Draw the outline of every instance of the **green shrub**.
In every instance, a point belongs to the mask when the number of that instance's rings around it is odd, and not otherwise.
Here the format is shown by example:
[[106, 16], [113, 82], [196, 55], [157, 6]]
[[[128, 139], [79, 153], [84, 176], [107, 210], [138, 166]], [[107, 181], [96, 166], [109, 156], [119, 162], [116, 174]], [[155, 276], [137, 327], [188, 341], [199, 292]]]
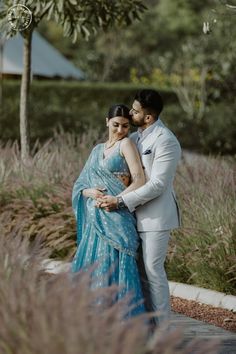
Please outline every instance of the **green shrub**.
[[205, 154], [224, 155], [232, 155], [236, 154], [236, 138], [235, 121], [236, 103], [230, 102], [223, 102], [215, 104], [213, 102], [208, 108], [206, 113], [202, 121], [196, 121], [188, 119], [185, 112], [182, 111], [181, 107], [177, 104], [170, 103], [165, 109], [163, 113], [163, 119], [165, 123], [175, 134], [178, 138], [183, 148]]
[[[130, 105], [137, 89], [137, 86], [124, 84], [108, 84], [69, 82], [60, 81], [56, 82], [50, 81], [33, 81], [31, 88], [30, 121], [31, 137], [33, 141], [38, 138], [44, 140], [50, 138], [53, 134], [53, 130], [59, 126], [63, 127], [64, 131], [80, 133], [86, 130], [90, 127], [103, 131], [105, 124], [105, 118], [109, 108], [112, 104], [119, 103]], [[5, 82], [3, 89], [3, 104], [0, 124], [1, 138], [5, 139], [15, 139], [19, 137], [18, 119], [19, 113], [19, 97], [20, 83], [16, 81], [14, 82]], [[162, 92], [164, 99], [168, 101], [175, 101], [175, 95], [167, 92]]]
[[[91, 127], [96, 129], [100, 135], [104, 130], [105, 124], [105, 119], [109, 106], [115, 103], [124, 103], [130, 106], [136, 92], [141, 86], [117, 83], [99, 83], [52, 81], [33, 81], [31, 92], [30, 117], [31, 140], [33, 144], [36, 139], [44, 141], [52, 137], [55, 129], [61, 126], [64, 131], [79, 134], [89, 130]], [[179, 104], [176, 96], [173, 92], [167, 91], [160, 91], [165, 101], [165, 108], [162, 115], [164, 121], [178, 137], [183, 148], [197, 151], [205, 153], [220, 154], [236, 154], [236, 145], [235, 132], [233, 128], [233, 124], [235, 117], [236, 104], [231, 102], [225, 102], [213, 104], [209, 107], [204, 119], [200, 122], [189, 120]], [[4, 141], [10, 139], [14, 140], [19, 138], [19, 97], [20, 85], [19, 81], [9, 82], [4, 80], [3, 91], [3, 104], [0, 110], [0, 138]]]

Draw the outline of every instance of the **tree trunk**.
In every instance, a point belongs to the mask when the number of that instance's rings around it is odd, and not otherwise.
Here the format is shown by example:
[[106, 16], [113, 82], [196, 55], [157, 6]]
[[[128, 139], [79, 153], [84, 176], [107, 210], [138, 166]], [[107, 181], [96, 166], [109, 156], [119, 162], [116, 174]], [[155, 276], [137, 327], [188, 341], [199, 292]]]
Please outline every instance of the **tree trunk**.
[[32, 34], [31, 30], [24, 33], [24, 38], [23, 57], [23, 70], [21, 82], [20, 103], [20, 131], [21, 153], [21, 158], [23, 163], [27, 163], [30, 153], [30, 147], [29, 143], [30, 139], [29, 124], [29, 93], [30, 89], [31, 69], [31, 50]]
[[0, 111], [1, 111], [3, 104], [3, 56], [4, 44], [4, 40], [0, 38]]

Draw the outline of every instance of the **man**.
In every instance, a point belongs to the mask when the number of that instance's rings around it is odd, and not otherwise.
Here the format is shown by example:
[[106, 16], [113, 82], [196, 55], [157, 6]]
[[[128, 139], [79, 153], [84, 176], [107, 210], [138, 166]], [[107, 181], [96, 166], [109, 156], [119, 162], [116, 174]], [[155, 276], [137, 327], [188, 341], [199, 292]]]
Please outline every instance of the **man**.
[[163, 107], [163, 102], [161, 97], [157, 91], [148, 89], [144, 89], [137, 93], [130, 112], [134, 125], [138, 127], [138, 131], [129, 136], [136, 144], [140, 154], [144, 169], [146, 178], [146, 183], [140, 188], [118, 197], [106, 196], [102, 197], [103, 202], [101, 206], [110, 211], [119, 208], [127, 207], [132, 212], [136, 211], [137, 227], [142, 243], [143, 260], [149, 287], [151, 310], [159, 313], [154, 319], [155, 323], [158, 325], [169, 318], [170, 310], [170, 299], [168, 283], [164, 267], [168, 244], [171, 230], [180, 226], [180, 219], [178, 206], [173, 188], [173, 182], [177, 165], [181, 156], [181, 150], [179, 142], [172, 132], [163, 124], [159, 117]]

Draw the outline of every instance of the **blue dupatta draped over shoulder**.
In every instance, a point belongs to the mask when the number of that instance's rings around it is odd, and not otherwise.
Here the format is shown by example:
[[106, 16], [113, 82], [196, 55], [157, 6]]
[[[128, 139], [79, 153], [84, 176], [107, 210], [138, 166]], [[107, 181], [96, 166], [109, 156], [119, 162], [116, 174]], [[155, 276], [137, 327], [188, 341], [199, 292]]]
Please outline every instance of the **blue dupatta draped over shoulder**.
[[103, 163], [103, 144], [98, 144], [92, 151], [82, 171], [73, 188], [72, 199], [72, 205], [77, 221], [77, 244], [79, 244], [85, 233], [86, 228], [90, 227], [94, 232], [111, 246], [120, 251], [134, 257], [137, 255], [137, 250], [139, 243], [138, 234], [136, 228], [136, 219], [127, 209], [117, 210], [110, 212], [105, 211], [104, 209], [95, 207], [95, 201], [91, 198], [87, 198], [82, 195], [82, 189], [101, 187], [106, 189], [105, 194], [113, 195], [117, 195], [123, 191], [126, 187], [114, 174], [109, 171]]
[[127, 317], [145, 313], [140, 278], [136, 261], [137, 250], [139, 243], [139, 237], [136, 228], [136, 219], [127, 209], [117, 210], [110, 212], [105, 211], [104, 209], [95, 207], [95, 201], [91, 198], [84, 197], [82, 193], [83, 189], [99, 187], [107, 189], [105, 193], [112, 195], [117, 195], [123, 191], [126, 187], [113, 173], [118, 172], [123, 172], [128, 169], [124, 158], [119, 154], [119, 150], [114, 149], [114, 153], [110, 155], [109, 160], [103, 158], [103, 152], [104, 144], [99, 144], [92, 151], [79, 177], [75, 183], [72, 196], [72, 203], [77, 221], [77, 241], [78, 247], [72, 263], [72, 273], [82, 270], [89, 270], [93, 264], [97, 265], [91, 275], [91, 288], [104, 288], [113, 284], [118, 285], [119, 289], [115, 301], [118, 301], [126, 296], [132, 294], [132, 298], [127, 309]]

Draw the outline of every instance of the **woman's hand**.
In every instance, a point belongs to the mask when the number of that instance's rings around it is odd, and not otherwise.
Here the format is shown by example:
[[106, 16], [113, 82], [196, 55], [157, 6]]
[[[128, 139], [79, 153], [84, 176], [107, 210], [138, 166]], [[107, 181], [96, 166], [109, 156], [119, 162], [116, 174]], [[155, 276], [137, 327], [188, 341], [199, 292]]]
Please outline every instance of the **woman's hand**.
[[88, 198], [92, 198], [92, 199], [96, 200], [101, 197], [105, 195], [104, 194], [103, 192], [107, 189], [102, 187], [100, 188], [94, 188], [84, 189], [82, 193], [83, 195], [84, 196]]
[[97, 200], [96, 206], [102, 208], [103, 208], [107, 211], [112, 211], [117, 209], [118, 207], [118, 200], [116, 196], [106, 195], [102, 197], [99, 197]]

